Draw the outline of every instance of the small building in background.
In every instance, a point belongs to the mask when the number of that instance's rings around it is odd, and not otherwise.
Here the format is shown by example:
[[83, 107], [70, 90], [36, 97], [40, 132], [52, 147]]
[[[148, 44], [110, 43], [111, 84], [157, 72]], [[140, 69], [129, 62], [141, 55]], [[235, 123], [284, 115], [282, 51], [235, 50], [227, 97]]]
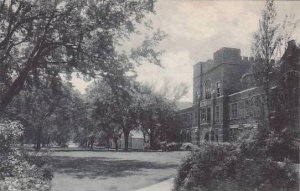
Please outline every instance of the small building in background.
[[[147, 136], [144, 136], [143, 132], [139, 130], [134, 130], [130, 132], [128, 143], [128, 149], [137, 150], [144, 150], [147, 145], [149, 140], [148, 140]], [[118, 149], [125, 149], [125, 140], [123, 134], [120, 139], [118, 141]], [[116, 146], [113, 140], [111, 138], [110, 141], [110, 148], [115, 149], [116, 149]]]

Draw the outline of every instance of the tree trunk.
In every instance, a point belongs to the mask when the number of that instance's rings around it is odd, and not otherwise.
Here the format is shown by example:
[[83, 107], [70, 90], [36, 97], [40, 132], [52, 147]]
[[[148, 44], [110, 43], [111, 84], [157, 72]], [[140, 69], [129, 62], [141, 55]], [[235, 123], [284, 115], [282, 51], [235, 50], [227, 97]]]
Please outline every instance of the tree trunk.
[[149, 135], [150, 149], [154, 149], [154, 135], [152, 131], [149, 133]]
[[110, 143], [109, 138], [106, 139], [107, 145], [107, 150], [111, 149], [110, 148]]
[[93, 150], [94, 142], [95, 142], [94, 137], [91, 137], [90, 140], [90, 146], [91, 150]]
[[47, 146], [49, 146], [51, 141], [51, 137], [49, 135], [47, 141]]
[[20, 138], [21, 146], [25, 145], [24, 144], [24, 135], [22, 134]]
[[42, 128], [40, 127], [38, 127], [36, 135], [36, 151], [39, 151], [41, 148], [42, 132]]
[[36, 47], [33, 50], [29, 56], [29, 58], [26, 63], [24, 69], [21, 71], [20, 71], [18, 76], [14, 81], [2, 98], [0, 101], [0, 113], [4, 112], [6, 108], [16, 95], [20, 94], [19, 93], [22, 89], [25, 83], [29, 73], [33, 68], [37, 66], [37, 58], [39, 58], [40, 57], [42, 52], [45, 49], [41, 48], [41, 43], [37, 43]]
[[123, 130], [125, 145], [125, 151], [128, 151], [128, 149], [129, 137], [130, 131], [126, 130]]
[[15, 96], [20, 92], [24, 85], [27, 77], [31, 69], [31, 65], [29, 62], [24, 69], [24, 70], [21, 71], [19, 75], [7, 91], [2, 98], [0, 102], [0, 113], [4, 112], [6, 108]]
[[118, 150], [118, 139], [117, 138], [113, 138], [115, 145], [115, 149]]

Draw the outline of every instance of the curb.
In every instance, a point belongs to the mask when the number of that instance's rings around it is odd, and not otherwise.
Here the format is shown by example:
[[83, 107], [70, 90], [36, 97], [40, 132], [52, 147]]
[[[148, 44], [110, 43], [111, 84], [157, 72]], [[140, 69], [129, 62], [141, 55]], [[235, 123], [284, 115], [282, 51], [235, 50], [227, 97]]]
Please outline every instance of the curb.
[[172, 191], [173, 186], [174, 178], [169, 178], [171, 179], [168, 179], [159, 183], [152, 185], [151, 186], [136, 190], [134, 191]]

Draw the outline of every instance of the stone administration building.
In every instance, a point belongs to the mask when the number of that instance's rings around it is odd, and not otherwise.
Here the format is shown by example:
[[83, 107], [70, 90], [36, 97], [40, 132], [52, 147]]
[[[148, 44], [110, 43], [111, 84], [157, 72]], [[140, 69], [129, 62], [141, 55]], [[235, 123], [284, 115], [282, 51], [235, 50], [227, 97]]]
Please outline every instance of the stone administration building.
[[[200, 62], [194, 65], [193, 78], [193, 106], [177, 112], [184, 142], [192, 142], [196, 144], [200, 141], [214, 141], [219, 142], [234, 141], [239, 133], [247, 128], [257, 128], [259, 125], [260, 112], [258, 112], [261, 107], [263, 99], [261, 89], [252, 84], [250, 69], [254, 58], [242, 57], [240, 49], [223, 47], [213, 54], [213, 59], [205, 62]], [[294, 92], [289, 99], [293, 108], [295, 109], [295, 117], [294, 126], [299, 126], [299, 83], [294, 84]], [[291, 49], [299, 55], [299, 48], [294, 41], [289, 43], [289, 49]], [[286, 57], [290, 56], [285, 52]], [[299, 62], [298, 67], [299, 70]]]

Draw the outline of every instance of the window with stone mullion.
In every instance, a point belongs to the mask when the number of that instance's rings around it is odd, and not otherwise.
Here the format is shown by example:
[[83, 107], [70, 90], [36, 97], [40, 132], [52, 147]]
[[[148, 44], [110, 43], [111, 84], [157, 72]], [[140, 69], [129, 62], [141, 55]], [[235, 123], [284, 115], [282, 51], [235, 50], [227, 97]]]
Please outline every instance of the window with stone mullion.
[[204, 90], [205, 94], [205, 99], [211, 99], [212, 85], [210, 81], [208, 81], [210, 80], [206, 81], [205, 86], [205, 92]]

